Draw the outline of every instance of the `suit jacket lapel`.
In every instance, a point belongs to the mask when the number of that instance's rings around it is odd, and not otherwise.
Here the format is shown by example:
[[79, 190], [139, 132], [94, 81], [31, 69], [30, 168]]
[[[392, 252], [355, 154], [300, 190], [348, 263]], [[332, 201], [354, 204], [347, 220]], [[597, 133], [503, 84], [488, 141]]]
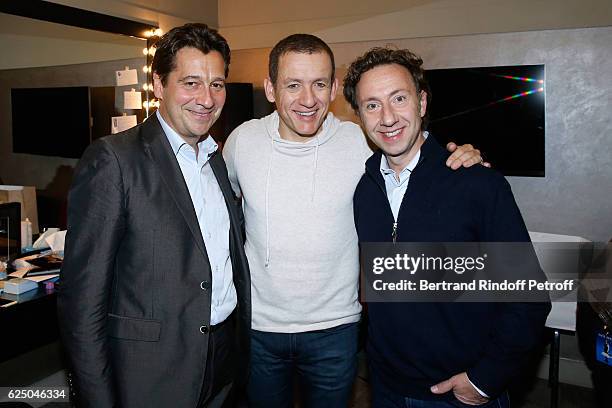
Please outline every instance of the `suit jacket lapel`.
[[233, 201], [234, 200], [232, 191], [231, 187], [225, 166], [222, 156], [218, 150], [209, 158], [209, 163], [214, 174], [217, 180], [225, 200], [229, 213], [231, 218], [233, 215], [231, 210], [234, 206]]
[[144, 123], [141, 131], [146, 150], [151, 158], [159, 168], [159, 173], [171, 196], [175, 202], [194, 238], [194, 241], [207, 259], [207, 254], [191, 198], [178, 163], [174, 155], [170, 144], [155, 114], [153, 114]]
[[[248, 266], [240, 266], [240, 258], [239, 251], [242, 251], [244, 243], [242, 238], [243, 234], [242, 230], [243, 220], [241, 212], [236, 203], [236, 199], [229, 180], [226, 167], [220, 152], [216, 151], [209, 159], [210, 165], [224, 197], [230, 220], [230, 234], [229, 238], [230, 244], [230, 253], [232, 264], [234, 283], [238, 291], [241, 287], [250, 292], [250, 282], [248, 276]], [[246, 264], [246, 257], [244, 261]]]

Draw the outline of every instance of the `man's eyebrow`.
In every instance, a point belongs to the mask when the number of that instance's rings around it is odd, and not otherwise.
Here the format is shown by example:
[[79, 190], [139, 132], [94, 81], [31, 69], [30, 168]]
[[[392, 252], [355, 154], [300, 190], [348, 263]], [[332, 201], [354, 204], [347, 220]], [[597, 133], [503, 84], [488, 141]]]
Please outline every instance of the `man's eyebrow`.
[[201, 76], [195, 75], [189, 75], [179, 79], [179, 82], [185, 82], [193, 80], [201, 80]]
[[[308, 82], [308, 81], [302, 78], [293, 78], [289, 77], [285, 79], [285, 82], [300, 82], [298, 83]], [[319, 81], [327, 82], [331, 82], [330, 78], [324, 77], [319, 77], [321, 78], [316, 78], [309, 81], [312, 82], [321, 82]]]
[[407, 92], [408, 92], [408, 89], [403, 88], [399, 88], [392, 91], [393, 92], [388, 93], [388, 96], [394, 96], [398, 94], [398, 93]]
[[408, 92], [408, 90], [404, 88], [398, 88], [384, 95], [380, 96], [373, 96], [363, 100], [362, 103], [371, 102], [373, 101], [378, 102], [382, 99], [384, 99], [392, 97], [400, 93], [407, 92]]
[[[189, 75], [179, 79], [179, 82], [183, 83], [185, 82], [197, 80], [197, 81], [201, 81], [203, 80], [201, 76], [197, 75]], [[222, 81], [224, 82], [227, 78], [220, 76], [219, 77], [215, 77], [211, 79], [211, 82]]]

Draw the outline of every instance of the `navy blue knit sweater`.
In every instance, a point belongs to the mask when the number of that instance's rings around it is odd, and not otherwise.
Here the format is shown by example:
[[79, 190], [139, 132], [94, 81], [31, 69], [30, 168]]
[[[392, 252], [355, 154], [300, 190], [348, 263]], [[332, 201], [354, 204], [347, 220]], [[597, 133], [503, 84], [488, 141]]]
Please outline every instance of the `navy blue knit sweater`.
[[[470, 380], [481, 390], [493, 398], [503, 392], [514, 377], [518, 376], [531, 351], [539, 342], [550, 307], [550, 303], [369, 303], [368, 308], [368, 354], [371, 367], [390, 389], [404, 396], [421, 399], [451, 399], [451, 393], [441, 396], [431, 394], [429, 387], [454, 375], [466, 371]], [[529, 242], [529, 236], [507, 181], [496, 171], [479, 166], [453, 171], [444, 165], [448, 155], [430, 136], [422, 146], [420, 159], [410, 178], [408, 187], [399, 211], [396, 235], [397, 242]], [[394, 221], [380, 170], [381, 153], [377, 152], [366, 162], [366, 172], [357, 187], [354, 198], [355, 221], [360, 242], [391, 242]]]

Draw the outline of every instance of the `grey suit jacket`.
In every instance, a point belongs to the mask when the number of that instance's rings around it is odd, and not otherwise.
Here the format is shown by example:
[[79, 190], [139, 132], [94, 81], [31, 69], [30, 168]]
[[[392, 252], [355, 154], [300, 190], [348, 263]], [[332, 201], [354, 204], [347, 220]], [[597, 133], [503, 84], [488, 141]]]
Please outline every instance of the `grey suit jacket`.
[[[210, 325], [211, 284], [212, 276], [207, 254], [190, 196], [174, 154], [157, 118], [153, 115], [143, 123], [125, 132], [98, 140], [87, 149], [77, 167], [69, 195], [68, 222], [64, 261], [58, 293], [58, 312], [62, 339], [73, 371], [79, 406], [104, 407], [196, 407], [203, 381], [207, 355], [208, 335], [201, 327]], [[210, 159], [210, 164], [222, 190], [230, 217], [230, 247], [234, 283], [238, 294], [236, 344], [242, 373], [247, 372], [251, 316], [249, 271], [243, 248], [244, 219], [239, 203], [232, 191], [221, 154], [215, 153]]]

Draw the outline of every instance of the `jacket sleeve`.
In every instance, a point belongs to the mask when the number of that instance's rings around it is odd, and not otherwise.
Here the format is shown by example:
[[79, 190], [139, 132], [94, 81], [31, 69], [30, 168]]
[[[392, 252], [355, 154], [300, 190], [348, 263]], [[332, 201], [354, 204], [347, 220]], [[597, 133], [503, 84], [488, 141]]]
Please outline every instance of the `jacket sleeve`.
[[108, 142], [103, 139], [88, 147], [76, 169], [68, 200], [68, 231], [66, 236], [65, 253], [58, 292], [58, 312], [61, 337], [73, 371], [75, 390], [80, 407], [111, 407], [117, 405], [107, 340], [107, 319], [114, 273], [115, 257], [125, 229], [124, 192], [119, 163]]
[[[551, 307], [549, 300], [539, 302], [514, 302], [498, 303], [493, 306], [498, 308], [498, 314], [487, 343], [477, 364], [466, 371], [470, 381], [490, 397], [495, 397], [502, 393], [515, 378], [519, 377], [534, 350], [541, 341], [547, 316]], [[488, 203], [482, 218], [482, 242], [529, 242], [529, 235], [508, 183], [500, 176], [494, 188], [480, 190], [494, 192], [492, 196], [478, 198]], [[532, 278], [542, 280], [546, 278], [539, 267], [535, 251], [522, 251], [523, 259], [510, 261], [517, 272], [522, 267], [528, 268]]]

